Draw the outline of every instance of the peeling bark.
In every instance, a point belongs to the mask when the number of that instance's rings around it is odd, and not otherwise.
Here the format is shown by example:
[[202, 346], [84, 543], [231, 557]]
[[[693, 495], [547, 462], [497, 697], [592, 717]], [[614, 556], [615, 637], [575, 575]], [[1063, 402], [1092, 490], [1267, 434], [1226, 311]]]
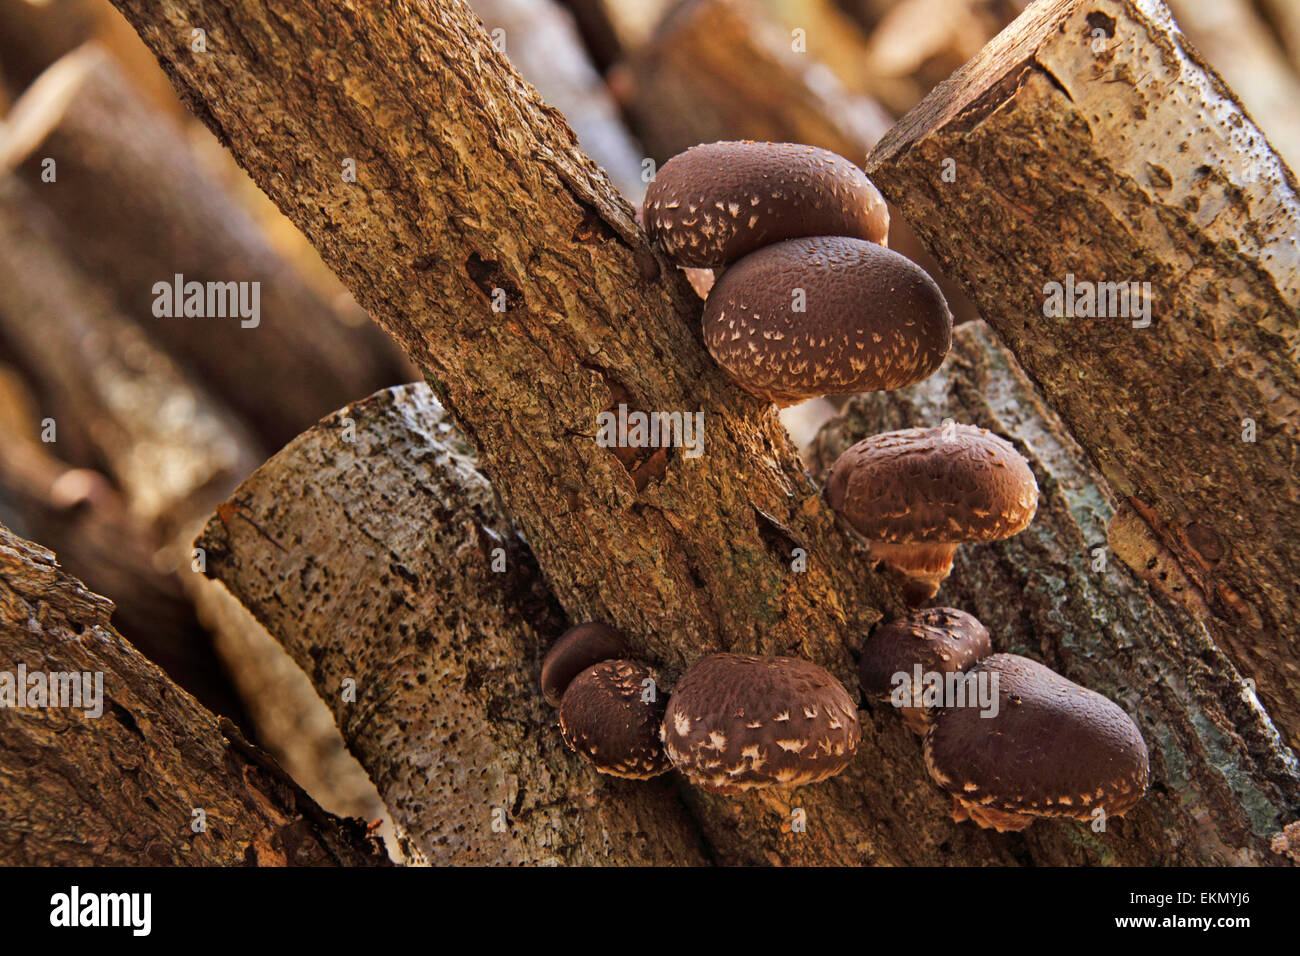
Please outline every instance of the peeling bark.
[[[897, 202], [950, 275], [959, 280], [1123, 500], [1139, 513], [1204, 597], [1211, 633], [1246, 677], [1254, 678], [1271, 716], [1293, 746], [1300, 741], [1300, 591], [1294, 585], [1300, 562], [1300, 366], [1295, 362], [1300, 343], [1300, 206], [1295, 179], [1214, 72], [1203, 64], [1154, 0], [1061, 0], [1035, 5], [891, 131], [872, 154], [867, 168], [886, 196]], [[1085, 282], [1151, 282], [1150, 327], [1132, 327], [1141, 318], [1044, 318], [1047, 283], [1065, 283], [1068, 275]], [[944, 181], [943, 163], [951, 158], [956, 181]]]
[[[262, 752], [247, 742], [230, 721], [213, 716], [140, 654], [108, 623], [113, 604], [60, 571], [51, 553], [0, 528], [0, 652], [5, 669], [15, 674], [20, 663], [30, 672], [103, 672], [103, 714], [88, 718], [83, 708], [0, 708], [0, 864], [13, 865], [382, 865], [387, 859], [359, 821], [342, 820], [325, 813]], [[194, 832], [195, 808], [205, 811], [206, 831]]]

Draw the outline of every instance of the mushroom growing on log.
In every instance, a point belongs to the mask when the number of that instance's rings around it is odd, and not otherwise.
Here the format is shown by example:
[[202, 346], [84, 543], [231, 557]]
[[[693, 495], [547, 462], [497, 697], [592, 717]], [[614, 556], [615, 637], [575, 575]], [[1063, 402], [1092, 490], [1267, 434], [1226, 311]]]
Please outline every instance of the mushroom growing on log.
[[1030, 524], [1037, 507], [1038, 487], [1030, 466], [1009, 442], [983, 429], [967, 425], [945, 425], [931, 429], [908, 429], [871, 436], [846, 450], [833, 465], [824, 491], [829, 505], [856, 531], [869, 541], [871, 554], [906, 577], [905, 597], [915, 605], [933, 596], [951, 570], [954, 555], [960, 543], [993, 541], [1017, 534]]

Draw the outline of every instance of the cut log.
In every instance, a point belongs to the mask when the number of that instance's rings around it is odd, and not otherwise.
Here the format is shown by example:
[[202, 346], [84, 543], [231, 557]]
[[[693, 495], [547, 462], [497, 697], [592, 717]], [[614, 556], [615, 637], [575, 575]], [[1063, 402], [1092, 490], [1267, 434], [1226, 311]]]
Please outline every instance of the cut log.
[[[358, 326], [316, 294], [272, 249], [254, 222], [223, 184], [199, 164], [181, 129], [145, 102], [109, 57], [92, 44], [55, 63], [15, 105], [0, 132], [0, 169], [13, 168], [63, 225], [58, 237], [69, 258], [115, 295], [119, 309], [244, 418], [267, 449], [275, 449], [328, 412], [395, 380], [396, 371], [381, 335], [369, 324]], [[177, 274], [187, 283], [246, 283], [250, 304], [253, 284], [257, 284], [259, 316], [247, 319], [227, 308], [223, 317], [159, 316], [157, 282], [174, 285]], [[55, 182], [45, 181], [47, 159], [55, 160]]]
[[[60, 570], [51, 553], [0, 528], [0, 652], [8, 670], [0, 679], [0, 694], [7, 685], [13, 697], [0, 713], [0, 865], [382, 865], [388, 859], [360, 821], [342, 820], [325, 813], [262, 752], [247, 742], [230, 721], [216, 718], [142, 656], [109, 623], [112, 604]], [[34, 689], [54, 674], [88, 675], [90, 693], [76, 706], [41, 706]], [[26, 706], [15, 706], [20, 685]]]
[[1300, 246], [1300, 208], [1296, 180], [1221, 81], [1189, 48], [1160, 5], [1126, 0], [1057, 0], [1035, 5], [888, 134], [870, 157], [868, 169], [1023, 364], [1118, 495], [1140, 514], [1205, 598], [1211, 632], [1245, 676], [1255, 679], [1260, 697], [1292, 746], [1300, 742], [1300, 591], [1294, 585], [1300, 562], [1300, 434]]
[[344, 409], [296, 439], [240, 487], [196, 543], [207, 552], [207, 573], [222, 581], [278, 639], [310, 677], [391, 810], [407, 857], [437, 864], [691, 864], [705, 860], [692, 824], [666, 780], [638, 783], [603, 778], [563, 748], [553, 711], [541, 697], [536, 680], [543, 654], [565, 623], [538, 572], [426, 385], [390, 389]]
[[[453, 0], [434, 19], [427, 9], [348, 14], [327, 6], [296, 11], [291, 24], [256, 0], [221, 9], [203, 0], [119, 4], [186, 94], [259, 182], [314, 241], [367, 308], [426, 371], [435, 392], [477, 449], [481, 465], [517, 521], [570, 616], [604, 619], [630, 633], [638, 649], [674, 668], [710, 650], [798, 651], [848, 671], [848, 646], [899, 596], [878, 577], [861, 575], [771, 408], [734, 387], [706, 354], [699, 337], [700, 304], [679, 274], [651, 250], [627, 206], [500, 54], [463, 3]], [[708, 452], [696, 458], [672, 447], [632, 475], [615, 452], [596, 443], [596, 417], [619, 393], [635, 409], [704, 414]], [[172, 23], [203, 21], [215, 38], [204, 58], [178, 52], [171, 41]], [[789, 552], [774, 548], [763, 514], [814, 555], [806, 573], [791, 573]], [[349, 155], [358, 160], [358, 183], [343, 183], [313, 157]], [[364, 91], [328, 80], [335, 70], [367, 78]], [[365, 49], [388, 51], [362, 64]]]

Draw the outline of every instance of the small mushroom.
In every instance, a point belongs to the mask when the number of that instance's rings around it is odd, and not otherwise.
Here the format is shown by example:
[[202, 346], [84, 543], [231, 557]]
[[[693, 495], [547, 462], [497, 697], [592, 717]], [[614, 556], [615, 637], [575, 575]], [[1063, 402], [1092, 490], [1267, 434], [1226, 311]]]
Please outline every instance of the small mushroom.
[[670, 768], [659, 738], [659, 728], [664, 712], [664, 704], [653, 671], [638, 662], [620, 659], [603, 661], [585, 669], [573, 679], [565, 691], [560, 704], [559, 721], [562, 736], [568, 746], [591, 761], [600, 773], [632, 779], [647, 779], [667, 772]]
[[824, 493], [832, 509], [870, 544], [871, 555], [906, 576], [905, 597], [914, 606], [933, 596], [951, 570], [956, 548], [962, 543], [991, 541], [1015, 535], [1028, 526], [1036, 511], [1039, 491], [1031, 468], [1010, 443], [984, 429], [951, 423], [932, 429], [909, 429], [875, 435], [850, 447], [834, 462]]
[[543, 660], [540, 682], [544, 697], [553, 706], [558, 706], [567, 686], [581, 672], [597, 662], [623, 657], [627, 652], [626, 642], [616, 630], [600, 622], [587, 622], [570, 628], [553, 644]]
[[838, 234], [884, 244], [887, 238], [889, 221], [885, 200], [863, 172], [847, 159], [827, 150], [800, 144], [742, 141], [705, 144], [690, 149], [665, 163], [647, 189], [643, 209], [646, 232], [678, 265], [701, 268], [722, 267], [763, 246], [793, 238]]
[[708, 294], [703, 317], [704, 341], [715, 360], [738, 384], [760, 397], [784, 406], [827, 394], [896, 389], [925, 379], [938, 369], [951, 346], [952, 318], [942, 293], [932, 278], [911, 260], [875, 243], [834, 235], [778, 242], [750, 254], [723, 273]]
[[1111, 700], [1074, 683], [1037, 662], [1012, 654], [993, 654], [974, 666], [967, 674], [989, 680], [996, 675], [996, 716], [987, 716], [978, 704], [940, 709], [924, 741], [925, 763], [930, 776], [954, 798], [953, 818], [1004, 831], [1023, 829], [1039, 816], [1091, 820], [1104, 816], [1120, 817], [1142, 798], [1149, 780], [1149, 762], [1146, 744], [1133, 720]]
[[861, 738], [856, 706], [842, 684], [825, 669], [805, 660], [726, 653], [703, 657], [686, 671], [670, 698], [663, 721], [662, 738], [669, 759], [692, 783], [724, 794], [773, 785], [792, 786], [817, 782], [841, 772], [851, 759]]
[[933, 705], [927, 698], [930, 676], [964, 672], [993, 651], [987, 629], [972, 615], [954, 608], [939, 607], [922, 609], [878, 628], [868, 639], [860, 656], [858, 672], [861, 689], [870, 697], [894, 702], [900, 714], [915, 733], [923, 734], [933, 718]]

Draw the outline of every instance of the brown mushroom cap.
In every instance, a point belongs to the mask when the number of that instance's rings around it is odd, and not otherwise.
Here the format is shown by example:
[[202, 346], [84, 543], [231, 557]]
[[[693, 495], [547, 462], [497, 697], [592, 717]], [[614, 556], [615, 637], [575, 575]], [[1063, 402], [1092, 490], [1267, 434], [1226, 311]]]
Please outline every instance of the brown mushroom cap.
[[834, 235], [780, 242], [752, 253], [724, 272], [708, 294], [703, 317], [704, 340], [711, 354], [729, 375], [750, 392], [783, 405], [826, 394], [895, 389], [926, 379], [938, 369], [951, 346], [952, 316], [936, 282], [910, 259], [874, 243]]
[[863, 172], [847, 159], [827, 150], [800, 144], [743, 141], [711, 143], [694, 147], [666, 162], [648, 187], [643, 206], [646, 231], [678, 265], [715, 269], [764, 246], [792, 238], [828, 235], [849, 236], [883, 244], [887, 239], [889, 220], [885, 200]]
[[670, 767], [659, 738], [659, 729], [664, 711], [664, 701], [656, 686], [651, 689], [653, 699], [647, 700], [647, 680], [656, 681], [653, 672], [641, 663], [625, 660], [606, 660], [587, 668], [574, 678], [564, 693], [560, 706], [559, 721], [563, 738], [570, 748], [589, 759], [599, 772], [624, 778], [645, 779], [665, 773]]
[[824, 492], [828, 503], [848, 525], [869, 540], [872, 556], [905, 575], [904, 597], [914, 605], [934, 595], [950, 571], [960, 543], [1005, 538], [1026, 528], [1037, 509], [1037, 485], [1029, 465], [1009, 443], [985, 430], [967, 425], [948, 425], [932, 429], [911, 429], [875, 435], [847, 449], [833, 465]]
[[1027, 462], [1009, 442], [984, 429], [960, 424], [929, 429], [916, 428], [874, 435], [848, 448], [832, 466], [825, 492], [828, 504], [868, 540], [899, 544], [914, 542], [958, 543], [996, 540], [1014, 535], [1028, 526], [1036, 511], [1038, 496], [1037, 482]]
[[540, 682], [544, 697], [553, 706], [558, 706], [568, 685], [582, 671], [599, 662], [623, 657], [627, 651], [626, 642], [616, 630], [600, 622], [587, 622], [573, 627], [564, 632], [551, 647], [543, 661]]
[[725, 793], [773, 785], [791, 786], [816, 782], [839, 773], [850, 761], [861, 737], [856, 705], [840, 682], [823, 668], [805, 660], [726, 653], [704, 657], [687, 670], [672, 693], [663, 721], [663, 742], [671, 763], [697, 785]]
[[1102, 807], [1108, 816], [1120, 816], [1140, 800], [1149, 780], [1148, 752], [1141, 734], [1129, 715], [1109, 699], [1074, 683], [1037, 662], [1012, 654], [993, 654], [974, 666], [966, 675], [997, 674], [998, 715], [984, 718], [978, 706], [950, 707], [939, 711], [925, 739], [925, 763], [932, 778], [953, 796], [959, 809], [955, 816], [1002, 829], [1020, 829], [1038, 816], [1090, 819], [1096, 807]]
[[939, 607], [922, 609], [880, 627], [868, 638], [860, 657], [858, 671], [860, 685], [865, 693], [875, 698], [888, 699], [894, 696], [898, 684], [897, 675], [904, 673], [913, 684], [909, 702], [899, 709], [915, 730], [921, 731], [928, 721], [925, 708], [919, 704], [919, 688], [914, 685], [916, 668], [923, 674], [944, 674], [965, 671], [993, 651], [987, 629], [972, 615], [954, 608]]

